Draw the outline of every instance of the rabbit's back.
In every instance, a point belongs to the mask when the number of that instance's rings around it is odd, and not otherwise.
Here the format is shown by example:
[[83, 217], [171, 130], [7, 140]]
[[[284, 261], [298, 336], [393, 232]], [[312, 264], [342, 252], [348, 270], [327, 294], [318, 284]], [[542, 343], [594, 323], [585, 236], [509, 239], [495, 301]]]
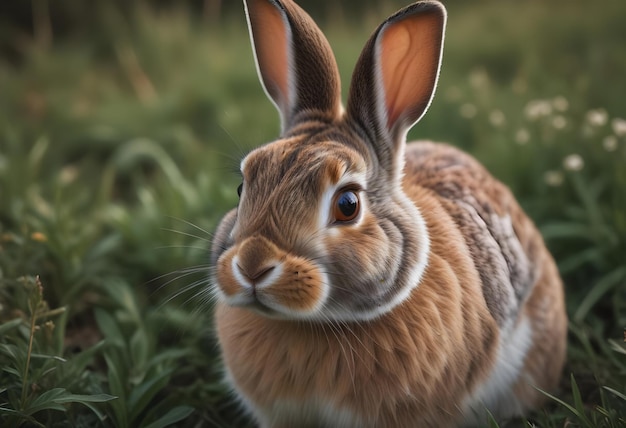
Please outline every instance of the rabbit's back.
[[[496, 360], [490, 374], [466, 402], [473, 410], [486, 405], [496, 414], [521, 414], [526, 409], [534, 406], [543, 398], [530, 384], [546, 390], [554, 389], [559, 378], [565, 356], [567, 319], [565, 314], [563, 288], [556, 265], [533, 222], [527, 217], [507, 187], [497, 180], [471, 156], [450, 145], [421, 141], [407, 145], [404, 186], [409, 195], [430, 192], [450, 217], [460, 232], [480, 281], [480, 286], [486, 307], [499, 328], [499, 340]], [[414, 200], [424, 200], [422, 195]], [[419, 207], [424, 214], [425, 207]]]

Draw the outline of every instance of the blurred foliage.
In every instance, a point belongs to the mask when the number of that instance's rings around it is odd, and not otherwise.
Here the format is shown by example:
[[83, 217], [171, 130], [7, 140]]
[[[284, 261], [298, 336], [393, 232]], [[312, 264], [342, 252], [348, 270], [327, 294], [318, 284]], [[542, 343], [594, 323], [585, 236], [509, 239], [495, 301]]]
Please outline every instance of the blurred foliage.
[[[59, 1], [34, 0], [30, 2], [2, 2], [0, 17], [0, 300], [0, 425], [49, 426], [229, 426], [247, 424], [223, 386], [211, 324], [208, 253], [212, 231], [223, 213], [235, 204], [238, 162], [246, 151], [277, 136], [279, 119], [258, 83], [240, 2], [201, 1], [189, 2]], [[626, 352], [621, 340], [626, 321], [626, 113], [625, 1], [597, 1], [518, 1], [448, 1], [449, 22], [439, 91], [427, 115], [410, 136], [449, 142], [470, 151], [511, 188], [542, 231], [557, 260], [567, 286], [568, 311], [571, 319], [569, 357], [561, 391], [544, 411], [532, 417], [538, 426], [623, 426], [626, 409]], [[346, 93], [352, 67], [369, 33], [404, 2], [311, 1], [301, 3], [321, 24], [336, 53]]]

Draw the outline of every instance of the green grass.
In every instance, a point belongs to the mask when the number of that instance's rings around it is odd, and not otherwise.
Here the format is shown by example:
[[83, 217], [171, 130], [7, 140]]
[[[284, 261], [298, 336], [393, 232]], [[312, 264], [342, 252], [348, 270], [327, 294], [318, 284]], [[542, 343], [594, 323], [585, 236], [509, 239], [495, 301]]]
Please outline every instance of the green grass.
[[[227, 426], [247, 424], [223, 386], [206, 294], [210, 234], [222, 214], [236, 203], [237, 162], [248, 149], [276, 137], [279, 119], [257, 81], [242, 11], [220, 21], [197, 17], [182, 6], [160, 13], [142, 3], [123, 12], [106, 2], [95, 2], [87, 25], [49, 39], [5, 28], [0, 35], [13, 54], [0, 59], [0, 426], [100, 427]], [[570, 327], [568, 360], [561, 387], [545, 409], [529, 419], [537, 426], [617, 427], [626, 425], [626, 348], [621, 337], [626, 326], [626, 55], [625, 2], [606, 0], [593, 5], [586, 2], [451, 2], [443, 71], [436, 99], [422, 122], [412, 131], [411, 136], [451, 142], [471, 152], [511, 188], [541, 229], [558, 262], [566, 284]], [[363, 14], [360, 25], [339, 16], [317, 13], [335, 50], [346, 88], [352, 67], [371, 29], [401, 3], [386, 2]], [[530, 421], [515, 421], [511, 425], [531, 425]]]

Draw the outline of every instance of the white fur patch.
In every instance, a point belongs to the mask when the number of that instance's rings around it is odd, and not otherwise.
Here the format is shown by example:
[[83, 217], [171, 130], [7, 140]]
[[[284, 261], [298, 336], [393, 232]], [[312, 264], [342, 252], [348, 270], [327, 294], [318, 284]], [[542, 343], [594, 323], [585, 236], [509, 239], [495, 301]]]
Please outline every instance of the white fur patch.
[[466, 402], [464, 408], [464, 420], [467, 425], [481, 425], [486, 423], [485, 407], [498, 419], [520, 415], [524, 409], [522, 405], [514, 394], [513, 387], [520, 377], [526, 355], [532, 344], [532, 336], [533, 332], [528, 317], [523, 317], [509, 335], [501, 335], [500, 344], [495, 365], [486, 381], [479, 385]]

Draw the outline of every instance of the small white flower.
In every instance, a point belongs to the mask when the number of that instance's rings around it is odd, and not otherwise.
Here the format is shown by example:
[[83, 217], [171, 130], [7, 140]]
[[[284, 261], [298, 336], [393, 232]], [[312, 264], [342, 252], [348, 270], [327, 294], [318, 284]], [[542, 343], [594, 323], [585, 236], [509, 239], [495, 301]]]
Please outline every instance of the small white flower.
[[549, 116], [552, 112], [552, 104], [548, 101], [539, 99], [528, 102], [524, 110], [525, 114], [528, 119], [532, 121], [537, 120], [543, 117]]
[[501, 126], [505, 123], [506, 119], [506, 118], [504, 114], [501, 110], [494, 110], [490, 113], [489, 117], [489, 120], [492, 125], [496, 127], [500, 127]]
[[523, 145], [527, 143], [530, 139], [530, 134], [528, 130], [524, 128], [519, 128], [521, 129], [518, 129], [515, 135], [515, 140], [518, 144]]
[[595, 109], [587, 112], [586, 116], [586, 120], [591, 126], [595, 127], [599, 127], [603, 126], [607, 123], [608, 119], [608, 113], [603, 109]]
[[571, 154], [564, 158], [563, 163], [564, 168], [569, 171], [579, 171], [583, 169], [584, 165], [584, 160], [580, 155], [576, 154]]
[[59, 179], [62, 184], [66, 185], [71, 183], [75, 181], [79, 174], [79, 173], [78, 169], [74, 166], [71, 165], [64, 167], [61, 171], [59, 175]]
[[561, 115], [556, 115], [552, 120], [552, 124], [554, 128], [558, 130], [563, 129], [567, 125], [567, 121], [565, 117]]
[[616, 150], [618, 145], [618, 141], [617, 137], [613, 135], [609, 135], [604, 138], [602, 144], [604, 149], [608, 152], [612, 152]]
[[619, 137], [626, 136], [626, 119], [620, 118], [615, 118], [611, 121], [611, 125], [614, 133]]
[[563, 182], [563, 175], [561, 171], [551, 170], [550, 171], [546, 171], [544, 174], [544, 180], [549, 186], [556, 187], [560, 186]]
[[569, 107], [569, 103], [567, 99], [563, 96], [556, 96], [552, 101], [552, 105], [556, 111], [563, 112], [567, 111]]
[[470, 119], [476, 116], [477, 112], [477, 107], [470, 103], [464, 103], [460, 108], [460, 113], [463, 118]]
[[470, 74], [469, 79], [470, 84], [473, 88], [478, 89], [482, 88], [488, 85], [489, 81], [489, 77], [487, 73], [484, 69], [481, 68], [473, 70]]

